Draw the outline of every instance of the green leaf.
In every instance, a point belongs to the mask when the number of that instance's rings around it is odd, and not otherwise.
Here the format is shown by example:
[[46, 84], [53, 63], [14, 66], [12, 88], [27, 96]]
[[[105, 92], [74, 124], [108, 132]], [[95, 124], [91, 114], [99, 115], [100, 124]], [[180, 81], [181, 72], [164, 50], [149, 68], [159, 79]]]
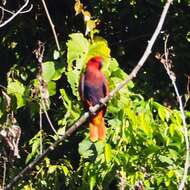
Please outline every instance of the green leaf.
[[47, 82], [48, 82], [53, 79], [55, 72], [55, 67], [54, 62], [48, 61], [49, 62], [44, 62], [42, 65], [42, 73], [43, 79]]
[[70, 39], [67, 43], [68, 50], [67, 53], [67, 63], [68, 61], [67, 74], [68, 82], [70, 83], [72, 90], [73, 94], [79, 98], [78, 89], [78, 85], [81, 72], [85, 63], [86, 57], [88, 52], [89, 46], [90, 45], [87, 39], [80, 33], [76, 33], [69, 35]]
[[186, 38], [189, 43], [190, 41], [190, 31], [186, 34]]
[[24, 95], [25, 91], [25, 87], [22, 83], [17, 80], [14, 80], [14, 81], [10, 79], [8, 80], [7, 93], [10, 95], [12, 95], [16, 97], [17, 103], [17, 109], [25, 105], [26, 100], [25, 99]]
[[32, 145], [32, 149], [31, 153], [29, 153], [27, 157], [25, 162], [26, 164], [37, 155], [39, 154], [40, 148], [41, 135], [41, 131], [39, 131], [29, 142], [30, 145]]
[[94, 175], [95, 176], [91, 176], [90, 179], [90, 190], [93, 190], [96, 184], [96, 176]]
[[60, 52], [56, 50], [54, 50], [53, 55], [54, 60], [57, 60], [60, 56]]
[[88, 139], [86, 139], [82, 141], [79, 145], [79, 151], [80, 155], [84, 158], [88, 158], [93, 155], [93, 151], [89, 148], [92, 146], [92, 142]]
[[104, 153], [106, 162], [109, 163], [111, 161], [112, 157], [112, 153], [110, 144], [107, 144], [106, 142], [105, 149]]
[[65, 176], [69, 175], [69, 171], [67, 167], [63, 165], [62, 164], [62, 169], [63, 171]]
[[64, 89], [60, 89], [61, 97], [62, 95], [64, 105], [67, 109], [68, 110], [70, 111], [71, 109], [72, 103], [67, 94], [65, 90]]
[[57, 169], [57, 166], [55, 165], [50, 165], [48, 168], [48, 169], [47, 173], [50, 174], [55, 173]]
[[1, 118], [4, 112], [3, 105], [3, 99], [4, 98], [0, 97], [0, 118]]
[[169, 157], [160, 155], [159, 158], [159, 159], [162, 163], [166, 163], [170, 165], [174, 163], [173, 162], [171, 158]]
[[50, 81], [48, 84], [48, 91], [50, 96], [52, 96], [56, 94], [56, 83], [54, 81]]
[[70, 35], [69, 34], [70, 39], [67, 43], [68, 50], [67, 53], [67, 63], [68, 61], [67, 73], [66, 73], [68, 81], [71, 86], [73, 94], [79, 99], [78, 86], [81, 73], [85, 65], [89, 59], [97, 55], [102, 56], [105, 62], [107, 57], [108, 59], [110, 52], [110, 50], [106, 41], [102, 38], [98, 38], [91, 43], [80, 33], [75, 33]]
[[95, 145], [97, 153], [97, 155], [101, 155], [104, 151], [105, 143], [104, 141], [98, 141], [93, 145]]
[[101, 56], [104, 60], [105, 62], [107, 58], [110, 57], [110, 49], [109, 49], [107, 41], [101, 37], [96, 37], [94, 41], [92, 41], [94, 42], [90, 44], [88, 54], [87, 60], [88, 59], [97, 55]]
[[54, 65], [55, 65], [55, 72], [53, 77], [52, 80], [56, 80], [55, 81], [61, 78], [63, 72], [65, 72], [65, 63], [63, 59], [58, 60], [60, 61], [56, 61]]

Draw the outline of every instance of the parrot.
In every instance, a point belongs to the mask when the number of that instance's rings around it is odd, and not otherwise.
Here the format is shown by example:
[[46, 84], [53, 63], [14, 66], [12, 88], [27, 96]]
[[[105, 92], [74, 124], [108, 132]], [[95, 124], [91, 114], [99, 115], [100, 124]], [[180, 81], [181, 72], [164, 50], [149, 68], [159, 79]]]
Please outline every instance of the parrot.
[[[101, 71], [103, 60], [101, 56], [97, 56], [93, 57], [88, 61], [86, 65], [85, 72], [81, 75], [79, 85], [79, 91], [80, 97], [85, 109], [89, 110], [90, 107], [100, 103], [101, 98], [103, 98], [109, 94], [109, 86], [108, 81], [105, 76]], [[98, 140], [104, 140], [106, 135], [106, 129], [104, 120], [104, 116], [106, 111], [106, 106], [105, 106], [95, 114], [91, 116], [90, 115], [89, 123], [90, 139], [93, 143], [94, 142]]]

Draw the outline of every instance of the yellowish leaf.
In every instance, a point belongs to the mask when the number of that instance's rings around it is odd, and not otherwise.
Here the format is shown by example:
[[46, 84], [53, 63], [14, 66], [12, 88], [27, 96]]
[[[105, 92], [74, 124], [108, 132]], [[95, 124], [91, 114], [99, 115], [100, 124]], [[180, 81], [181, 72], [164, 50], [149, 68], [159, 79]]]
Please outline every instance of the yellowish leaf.
[[89, 11], [82, 11], [84, 19], [85, 23], [86, 22], [90, 21], [91, 17], [91, 15]]
[[80, 14], [83, 10], [83, 4], [79, 1], [81, 0], [76, 0], [74, 7], [75, 11], [75, 15], [76, 15]]
[[90, 32], [94, 30], [99, 23], [99, 20], [97, 19], [95, 20], [88, 20], [86, 23], [86, 30], [85, 35], [86, 35]]

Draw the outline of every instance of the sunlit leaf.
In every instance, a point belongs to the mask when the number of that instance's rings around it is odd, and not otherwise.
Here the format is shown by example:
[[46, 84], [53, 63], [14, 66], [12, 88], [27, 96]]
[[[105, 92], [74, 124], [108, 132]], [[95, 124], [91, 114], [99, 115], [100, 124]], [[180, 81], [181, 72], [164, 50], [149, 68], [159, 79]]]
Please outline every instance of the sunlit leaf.
[[53, 54], [54, 60], [57, 60], [60, 56], [60, 52], [56, 50], [54, 50]]
[[56, 83], [54, 81], [50, 81], [48, 84], [48, 91], [50, 96], [52, 96], [56, 94]]
[[164, 163], [171, 164], [173, 164], [173, 162], [171, 158], [169, 157], [160, 155], [159, 158], [160, 161]]
[[95, 186], [96, 182], [96, 176], [91, 176], [90, 179], [90, 190], [93, 190]]
[[93, 151], [89, 148], [92, 146], [92, 142], [89, 140], [83, 140], [79, 145], [79, 151], [80, 155], [84, 158], [88, 158], [93, 155]]
[[81, 13], [83, 9], [83, 4], [79, 1], [81, 0], [76, 0], [74, 7], [75, 13], [75, 15], [77, 15]]
[[79, 83], [80, 75], [85, 65], [89, 59], [93, 57], [98, 55], [103, 57], [104, 59], [108, 58], [110, 54], [110, 50], [106, 41], [101, 38], [98, 38], [91, 43], [80, 33], [75, 33], [70, 35], [70, 39], [67, 43], [68, 50], [67, 53], [67, 59], [68, 63], [67, 72], [67, 79], [71, 86], [73, 94], [79, 99], [78, 89]]
[[9, 80], [7, 89], [7, 93], [16, 97], [17, 101], [17, 109], [25, 105], [26, 100], [25, 99], [24, 95], [25, 91], [25, 87], [22, 83], [17, 80], [11, 81], [13, 80]]
[[44, 62], [42, 65], [42, 73], [43, 79], [47, 82], [48, 82], [53, 79], [53, 77], [55, 73], [55, 67], [54, 62], [48, 61], [49, 62]]
[[106, 162], [109, 163], [111, 161], [112, 157], [111, 147], [110, 144], [106, 144], [105, 147], [104, 153]]

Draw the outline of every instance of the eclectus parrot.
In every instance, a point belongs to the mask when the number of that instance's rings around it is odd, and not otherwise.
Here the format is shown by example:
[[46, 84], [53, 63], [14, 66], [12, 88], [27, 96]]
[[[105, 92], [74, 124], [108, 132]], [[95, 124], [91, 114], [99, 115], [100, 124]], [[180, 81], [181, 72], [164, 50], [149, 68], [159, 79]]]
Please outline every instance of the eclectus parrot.
[[[108, 81], [106, 79], [104, 75], [101, 71], [102, 65], [102, 58], [99, 56], [95, 56], [88, 61], [85, 72], [82, 75], [80, 79], [79, 90], [81, 99], [84, 105], [85, 109], [89, 109], [90, 107], [95, 105], [99, 103], [100, 99], [108, 95], [109, 93]], [[90, 121], [89, 125], [90, 131], [90, 140], [94, 142], [95, 141], [99, 139], [101, 140], [105, 139], [106, 131], [106, 129], [104, 119], [104, 115], [106, 111], [106, 107], [104, 106], [103, 108], [94, 115], [90, 117]]]

